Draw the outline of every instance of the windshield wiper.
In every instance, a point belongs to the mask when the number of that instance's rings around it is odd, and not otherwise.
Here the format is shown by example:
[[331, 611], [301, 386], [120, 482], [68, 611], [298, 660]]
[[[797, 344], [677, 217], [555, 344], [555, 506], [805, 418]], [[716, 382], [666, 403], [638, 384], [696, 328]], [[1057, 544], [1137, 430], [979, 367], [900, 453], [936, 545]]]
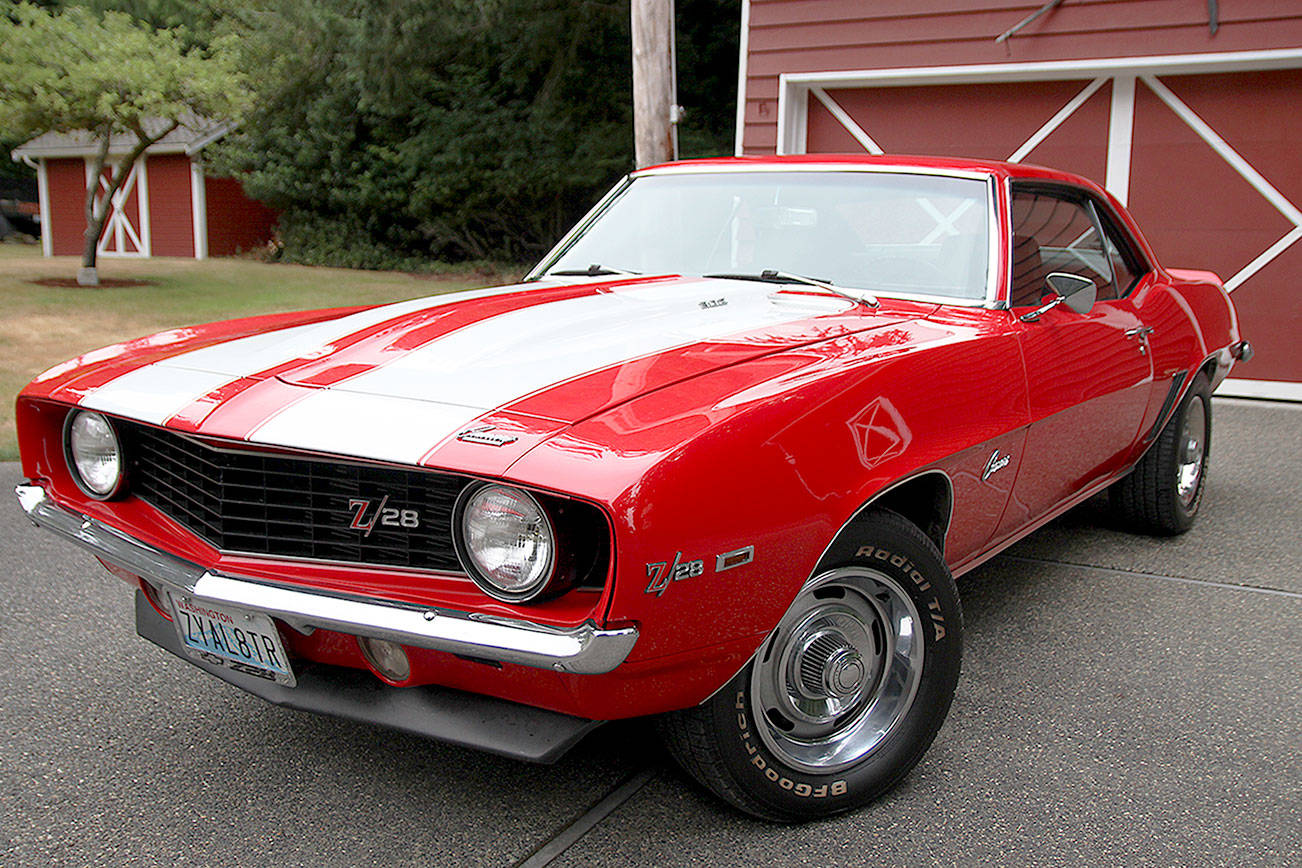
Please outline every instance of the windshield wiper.
[[796, 284], [809, 286], [821, 289], [843, 298], [870, 308], [878, 307], [879, 303], [876, 297], [866, 291], [861, 295], [852, 294], [828, 282], [813, 278], [770, 269], [762, 271], [758, 274], [750, 273], [720, 273], [702, 275], [708, 278], [747, 280], [783, 284]]
[[623, 275], [636, 276], [641, 274], [640, 272], [624, 269], [609, 267], [594, 263], [581, 270], [559, 270], [547, 272], [545, 276], [594, 276]]

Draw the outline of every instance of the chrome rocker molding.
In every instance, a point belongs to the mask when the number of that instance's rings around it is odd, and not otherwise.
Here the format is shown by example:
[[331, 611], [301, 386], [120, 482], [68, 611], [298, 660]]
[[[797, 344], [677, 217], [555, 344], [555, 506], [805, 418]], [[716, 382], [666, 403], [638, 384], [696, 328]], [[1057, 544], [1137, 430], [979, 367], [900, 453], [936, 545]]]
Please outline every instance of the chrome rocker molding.
[[635, 626], [605, 631], [591, 621], [575, 628], [558, 628], [515, 619], [323, 594], [213, 572], [137, 540], [101, 522], [55, 504], [39, 485], [21, 484], [14, 489], [20, 504], [33, 523], [81, 546], [114, 565], [175, 592], [216, 603], [223, 603], [271, 614], [303, 633], [321, 628], [483, 659], [579, 674], [598, 674], [612, 671], [626, 659], [639, 635]]

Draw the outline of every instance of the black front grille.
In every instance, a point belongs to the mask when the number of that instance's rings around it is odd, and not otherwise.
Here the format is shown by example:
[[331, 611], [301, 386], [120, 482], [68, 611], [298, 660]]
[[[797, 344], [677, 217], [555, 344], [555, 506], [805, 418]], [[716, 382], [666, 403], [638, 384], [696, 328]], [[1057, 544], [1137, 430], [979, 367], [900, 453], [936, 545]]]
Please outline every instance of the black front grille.
[[[306, 458], [284, 453], [216, 448], [173, 432], [130, 423], [119, 423], [126, 449], [130, 491], [222, 551], [461, 572], [451, 539], [451, 520], [455, 500], [471, 479], [451, 474]], [[389, 523], [376, 522], [370, 532], [352, 527], [356, 518], [370, 524], [384, 500]]]

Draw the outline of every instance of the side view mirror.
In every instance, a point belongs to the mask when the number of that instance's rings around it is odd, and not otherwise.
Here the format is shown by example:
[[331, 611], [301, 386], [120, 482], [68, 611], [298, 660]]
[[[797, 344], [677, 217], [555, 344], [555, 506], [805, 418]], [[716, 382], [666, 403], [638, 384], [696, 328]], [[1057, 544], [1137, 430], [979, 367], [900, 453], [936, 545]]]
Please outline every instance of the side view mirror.
[[1054, 296], [1049, 302], [1019, 318], [1023, 322], [1035, 322], [1042, 315], [1060, 304], [1066, 303], [1069, 308], [1079, 314], [1085, 314], [1092, 308], [1097, 296], [1097, 288], [1093, 281], [1081, 276], [1062, 272], [1052, 272], [1046, 278], [1046, 284], [1049, 290]]

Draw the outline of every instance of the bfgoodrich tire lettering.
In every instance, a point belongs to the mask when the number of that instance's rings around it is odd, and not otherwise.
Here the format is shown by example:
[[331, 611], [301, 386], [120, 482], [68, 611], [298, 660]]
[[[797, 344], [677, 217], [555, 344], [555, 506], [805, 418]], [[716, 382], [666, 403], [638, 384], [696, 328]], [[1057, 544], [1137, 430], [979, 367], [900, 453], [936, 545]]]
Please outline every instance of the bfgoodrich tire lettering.
[[838, 543], [799, 594], [785, 616], [743, 671], [702, 706], [666, 716], [660, 725], [671, 753], [691, 775], [719, 796], [749, 814], [766, 819], [791, 822], [825, 816], [861, 806], [893, 787], [920, 760], [946, 716], [958, 678], [961, 653], [961, 610], [951, 575], [931, 540], [902, 516], [883, 511], [869, 514], [856, 523], [854, 542]]
[[1131, 473], [1113, 485], [1109, 491], [1110, 503], [1130, 529], [1159, 535], [1173, 535], [1184, 533], [1192, 526], [1200, 506], [1204, 491], [1211, 436], [1210, 384], [1205, 374], [1198, 374], [1181, 403], [1152, 446]]

